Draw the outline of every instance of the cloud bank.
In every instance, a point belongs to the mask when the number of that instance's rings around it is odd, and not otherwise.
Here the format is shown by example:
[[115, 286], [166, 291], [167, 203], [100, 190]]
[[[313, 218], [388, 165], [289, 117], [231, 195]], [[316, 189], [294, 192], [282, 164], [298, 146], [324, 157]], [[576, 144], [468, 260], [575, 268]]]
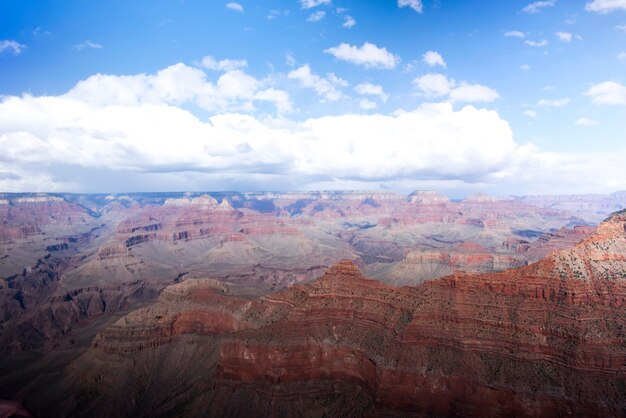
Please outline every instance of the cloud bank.
[[[597, 191], [607, 191], [626, 186], [626, 153], [616, 151], [610, 155], [568, 155], [543, 152], [532, 145], [516, 143], [510, 126], [496, 111], [446, 103], [425, 103], [410, 111], [398, 111], [391, 114], [347, 114], [297, 120], [279, 112], [290, 107], [289, 94], [219, 61], [208, 60], [210, 67], [229, 68], [213, 80], [200, 68], [177, 64], [153, 74], [121, 76], [98, 74], [81, 81], [65, 94], [54, 96], [4, 96], [0, 100], [0, 189], [4, 191], [104, 191], [268, 189], [376, 188], [382, 184], [394, 188], [482, 189], [523, 192], [580, 191], [580, 183]], [[446, 78], [448, 95], [480, 97], [484, 93], [472, 85], [451, 83]], [[587, 93], [598, 102], [615, 103], [611, 85], [602, 84]], [[386, 95], [382, 87], [371, 83], [362, 83], [354, 88], [357, 93], [384, 100]], [[305, 66], [295, 70], [294, 80], [310, 80], [313, 89], [324, 78], [314, 76]], [[277, 110], [269, 116], [252, 116], [247, 110], [268, 101]], [[364, 98], [359, 104], [370, 112], [376, 104]], [[322, 89], [319, 94], [330, 94]]]

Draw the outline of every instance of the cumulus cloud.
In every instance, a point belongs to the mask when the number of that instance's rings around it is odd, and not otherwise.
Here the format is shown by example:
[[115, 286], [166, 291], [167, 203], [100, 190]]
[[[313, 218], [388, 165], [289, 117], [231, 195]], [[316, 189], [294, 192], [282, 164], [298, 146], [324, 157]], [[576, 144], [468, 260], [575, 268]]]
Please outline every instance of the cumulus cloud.
[[504, 33], [505, 38], [506, 37], [512, 37], [521, 39], [525, 38], [525, 33], [524, 33], [520, 31], [508, 31]]
[[568, 98], [562, 98], [558, 99], [542, 99], [537, 103], [539, 106], [552, 107], [561, 107], [565, 106], [570, 103], [571, 100]]
[[291, 71], [287, 75], [289, 79], [296, 80], [303, 87], [314, 89], [319, 96], [329, 101], [335, 101], [340, 99], [344, 96], [338, 88], [347, 86], [347, 82], [332, 73], [325, 78], [313, 73], [309, 65], [305, 64], [298, 68]]
[[[280, 92], [236, 69], [228, 76], [237, 80], [236, 87], [220, 93], [220, 82], [209, 81], [203, 70], [178, 64], [155, 73], [124, 76], [98, 75], [87, 78], [60, 96], [3, 96], [0, 100], [0, 189], [7, 191], [102, 191], [102, 183], [113, 191], [262, 189], [275, 188], [300, 189], [357, 187], [366, 188], [377, 187], [382, 183], [393, 187], [416, 188], [428, 186], [484, 189], [523, 192], [608, 191], [626, 187], [626, 153], [613, 151], [610, 155], [586, 155], [546, 153], [531, 145], [519, 145], [515, 141], [509, 124], [494, 111], [468, 106], [455, 110], [451, 103], [425, 104], [413, 110], [389, 115], [374, 114], [327, 116], [298, 121], [284, 118], [258, 117], [227, 110], [204, 119], [184, 108], [185, 103], [227, 95], [244, 99], [282, 101]], [[372, 108], [364, 100], [361, 107]]]
[[386, 48], [377, 46], [366, 41], [361, 47], [350, 45], [346, 43], [342, 43], [338, 46], [326, 49], [324, 52], [332, 55], [337, 59], [352, 63], [356, 65], [361, 65], [367, 68], [386, 69], [390, 69], [395, 68], [400, 59], [392, 54]]
[[244, 12], [244, 9], [242, 5], [238, 3], [234, 2], [228, 2], [230, 3], [226, 3], [225, 7], [231, 10], [233, 10], [239, 12]]
[[589, 2], [585, 6], [585, 10], [598, 13], [608, 13], [617, 10], [626, 10], [626, 0], [596, 0]]
[[326, 13], [325, 11], [318, 10], [318, 11], [311, 13], [307, 19], [307, 21], [312, 22], [318, 22], [322, 20], [325, 17]]
[[279, 113], [290, 113], [292, 110], [292, 104], [289, 95], [286, 91], [272, 88], [268, 88], [266, 89], [257, 91], [253, 96], [253, 100], [260, 101], [264, 101], [272, 103], [275, 105], [276, 109]]
[[423, 54], [422, 59], [425, 64], [432, 67], [437, 66], [441, 66], [445, 68], [446, 68], [446, 64], [443, 58], [438, 52], [434, 51], [427, 51], [427, 52]]
[[379, 97], [383, 102], [387, 102], [388, 97], [384, 90], [382, 86], [366, 82], [367, 83], [362, 83], [355, 86], [354, 90], [360, 95], [370, 95]]
[[556, 35], [557, 37], [560, 41], [570, 43], [573, 38], [573, 37], [572, 33], [566, 32], [556, 32]]
[[120, 76], [97, 74], [78, 83], [64, 96], [98, 105], [112, 104], [122, 106], [136, 106], [152, 104], [184, 105], [190, 102], [211, 113], [227, 111], [251, 111], [255, 109], [255, 103], [264, 102], [273, 103], [279, 111], [289, 111], [291, 106], [286, 92], [279, 93], [264, 81], [260, 81], [240, 70], [233, 70], [225, 72], [214, 82], [209, 81], [206, 74], [203, 70], [182, 64], [176, 64], [159, 71], [155, 74], [142, 74], [130, 76]]
[[492, 102], [500, 97], [496, 90], [479, 84], [470, 84], [462, 82], [450, 91], [450, 98], [452, 101], [463, 102]]
[[353, 17], [349, 16], [345, 16], [344, 21], [344, 22], [342, 25], [342, 27], [349, 29], [355, 26], [356, 25], [356, 21]]
[[583, 117], [581, 118], [580, 118], [575, 121], [575, 125], [580, 126], [590, 126], [597, 125], [598, 123], [598, 121]]
[[554, 7], [558, 1], [554, 0], [548, 0], [546, 1], [537, 1], [529, 4], [522, 9], [522, 12], [530, 14], [536, 14], [542, 12], [544, 8], [550, 7]]
[[202, 66], [208, 69], [218, 71], [231, 71], [244, 68], [248, 65], [246, 60], [237, 60], [229, 59], [217, 60], [211, 56], [204, 56], [201, 61]]
[[[456, 110], [451, 103], [425, 104], [412, 110], [391, 114], [351, 114], [317, 117], [299, 121], [281, 117], [255, 116], [231, 109], [264, 100], [276, 103], [289, 99], [286, 93], [239, 70], [228, 71], [212, 81], [202, 69], [177, 64], [153, 74], [117, 75], [95, 75], [78, 83], [67, 93], [56, 96], [4, 96], [0, 98], [0, 189], [7, 191], [103, 191], [103, 187], [110, 191], [264, 189], [296, 189], [357, 187], [372, 188], [382, 183], [394, 187], [412, 188], [436, 184], [438, 188], [463, 187], [523, 192], [609, 191], [626, 187], [626, 153], [619, 150], [604, 154], [563, 154], [543, 152], [531, 144], [520, 145], [515, 142], [510, 125], [495, 111], [466, 106]], [[206, 106], [216, 112], [209, 116], [197, 116], [188, 109], [188, 103]], [[461, 85], [449, 81], [450, 92]], [[363, 100], [362, 107], [371, 108], [371, 104]]]
[[418, 88], [421, 92], [428, 96], [433, 97], [439, 97], [443, 96], [448, 95], [451, 89], [451, 83], [445, 75], [440, 74], [428, 73], [413, 80], [413, 82]]
[[0, 40], [0, 54], [3, 54], [5, 52], [10, 52], [15, 55], [19, 55], [26, 47], [26, 45], [21, 44], [18, 42], [14, 40]]
[[304, 9], [308, 9], [316, 7], [322, 5], [327, 5], [331, 4], [331, 0], [300, 0], [301, 6]]
[[591, 86], [584, 94], [587, 96], [591, 97], [593, 103], [600, 105], [626, 105], [626, 86], [620, 83], [612, 81], [607, 81]]
[[412, 9], [418, 13], [422, 13], [423, 11], [423, 5], [421, 0], [398, 0], [397, 3], [399, 8], [403, 8], [408, 7]]
[[447, 96], [450, 101], [457, 102], [492, 102], [500, 97], [496, 90], [479, 84], [471, 84], [464, 81], [457, 83], [441, 74], [428, 73], [415, 79], [413, 82], [421, 93], [427, 96], [436, 98]]
[[[278, 173], [287, 177], [374, 180], [423, 176], [447, 178], [451, 176], [484, 176], [505, 166], [517, 149], [509, 125], [494, 112], [468, 106], [456, 111], [448, 104], [429, 104], [396, 116], [373, 115], [369, 116], [350, 115], [321, 117], [299, 122], [280, 119], [259, 119], [245, 114], [229, 113], [212, 116], [206, 123], [182, 108], [161, 102], [145, 103], [112, 101], [95, 104], [90, 96], [83, 100], [75, 88], [72, 93], [54, 97], [4, 97], [0, 103], [0, 145], [4, 150], [1, 171], [14, 173], [18, 177], [23, 173], [47, 173], [61, 167], [78, 172], [85, 170], [127, 171], [137, 173], [160, 173], [184, 171], [270, 175]], [[79, 184], [76, 189], [90, 189], [98, 186]], [[75, 182], [86, 181], [82, 176], [75, 176]]]
[[72, 48], [76, 50], [80, 51], [87, 48], [92, 49], [101, 49], [104, 47], [100, 44], [96, 43], [89, 40], [85, 40], [84, 42], [77, 44], [75, 44]]

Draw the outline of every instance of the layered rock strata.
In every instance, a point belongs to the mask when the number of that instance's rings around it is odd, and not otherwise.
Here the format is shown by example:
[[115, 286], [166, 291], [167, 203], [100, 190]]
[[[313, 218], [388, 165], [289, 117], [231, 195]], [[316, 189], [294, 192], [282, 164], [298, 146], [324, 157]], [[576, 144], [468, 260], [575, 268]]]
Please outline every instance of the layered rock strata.
[[393, 287], [364, 277], [352, 262], [342, 261], [314, 283], [294, 286], [256, 300], [230, 296], [227, 287], [210, 281], [187, 281], [165, 290], [156, 305], [132, 313], [99, 335], [90, 351], [72, 366], [69, 382], [74, 382], [73, 392], [80, 394], [80, 402], [72, 404], [90, 415], [159, 416], [178, 414], [189, 416], [436, 416], [626, 416], [626, 214], [615, 214], [572, 250], [556, 251], [538, 263], [494, 274], [456, 274], [413, 287]]

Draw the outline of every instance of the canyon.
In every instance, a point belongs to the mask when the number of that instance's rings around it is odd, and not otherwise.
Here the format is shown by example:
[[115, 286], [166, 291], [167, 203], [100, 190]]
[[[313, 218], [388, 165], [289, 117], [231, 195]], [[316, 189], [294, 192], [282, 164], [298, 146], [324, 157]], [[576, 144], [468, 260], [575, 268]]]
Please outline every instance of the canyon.
[[[155, 304], [130, 312], [98, 333], [89, 349], [68, 366], [67, 374], [50, 396], [60, 397], [43, 415], [58, 416], [77, 413], [87, 416], [294, 416], [306, 411], [307, 416], [625, 416], [626, 406], [626, 213], [613, 215], [573, 248], [556, 251], [534, 264], [497, 273], [457, 273], [413, 286], [395, 287], [365, 277], [352, 261], [344, 259], [327, 270], [319, 279], [259, 297], [234, 296], [228, 284], [216, 280], [188, 279], [164, 289]], [[42, 411], [37, 399], [26, 399]]]
[[154, 193], [124, 195], [0, 194], [0, 350], [12, 352], [36, 349], [50, 350], [60, 340], [69, 336], [74, 327], [94, 315], [108, 315], [156, 298], [159, 290], [184, 278], [212, 278], [231, 283], [239, 294], [261, 295], [293, 284], [311, 281], [341, 259], [351, 259], [373, 278], [392, 284], [417, 284], [426, 279], [439, 277], [457, 271], [491, 271], [524, 265], [537, 260], [550, 251], [570, 245], [591, 231], [590, 226], [612, 209], [626, 206], [626, 200], [591, 207], [586, 203], [571, 212], [551, 208], [547, 197], [536, 207], [519, 198], [498, 199], [481, 195], [454, 202], [436, 192], [416, 192], [406, 196], [388, 192], [306, 192], [298, 193]]
[[[305, 410], [311, 416], [553, 416], [557, 415], [620, 416], [626, 415], [625, 340], [626, 217], [612, 212], [626, 208], [626, 195], [495, 198], [479, 194], [456, 202], [434, 192], [415, 192], [408, 196], [385, 192], [222, 193], [122, 194], [118, 195], [0, 194], [0, 348], [6, 355], [0, 367], [0, 397], [22, 400], [40, 416], [253, 416], [291, 416]], [[19, 372], [12, 361], [30, 372]], [[54, 388], [46, 382], [54, 375]]]

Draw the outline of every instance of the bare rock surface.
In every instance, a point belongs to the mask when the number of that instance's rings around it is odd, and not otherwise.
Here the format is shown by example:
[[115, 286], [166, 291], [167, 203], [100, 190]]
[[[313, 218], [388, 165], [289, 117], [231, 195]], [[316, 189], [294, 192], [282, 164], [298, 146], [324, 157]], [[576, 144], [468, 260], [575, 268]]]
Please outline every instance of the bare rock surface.
[[571, 249], [555, 251], [537, 263], [501, 272], [476, 274], [458, 273], [415, 286], [395, 287], [365, 277], [351, 260], [340, 261], [315, 282], [295, 285], [259, 298], [243, 298], [232, 295], [227, 284], [209, 280], [187, 280], [163, 290], [156, 304], [133, 312], [102, 331], [85, 354], [71, 364], [62, 386], [71, 396], [49, 414], [103, 416], [291, 416], [305, 413], [311, 416], [593, 416], [626, 416], [626, 221], [626, 215], [616, 214], [600, 225], [597, 230]]

